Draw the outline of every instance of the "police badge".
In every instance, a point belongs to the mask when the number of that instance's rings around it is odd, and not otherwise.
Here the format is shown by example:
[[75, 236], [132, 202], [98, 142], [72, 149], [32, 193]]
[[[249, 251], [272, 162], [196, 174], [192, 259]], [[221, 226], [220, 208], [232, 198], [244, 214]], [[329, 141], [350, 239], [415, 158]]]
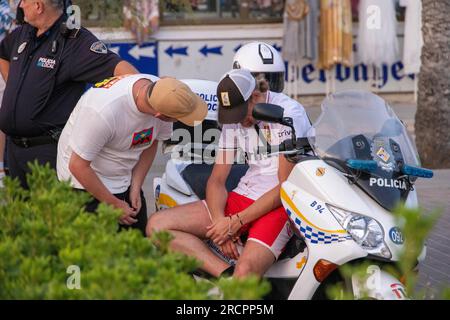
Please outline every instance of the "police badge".
[[23, 42], [18, 48], [18, 54], [21, 54], [25, 49], [27, 45], [27, 42]]
[[91, 51], [100, 54], [107, 54], [108, 50], [105, 44], [101, 41], [96, 41], [98, 42], [93, 43], [90, 48]]

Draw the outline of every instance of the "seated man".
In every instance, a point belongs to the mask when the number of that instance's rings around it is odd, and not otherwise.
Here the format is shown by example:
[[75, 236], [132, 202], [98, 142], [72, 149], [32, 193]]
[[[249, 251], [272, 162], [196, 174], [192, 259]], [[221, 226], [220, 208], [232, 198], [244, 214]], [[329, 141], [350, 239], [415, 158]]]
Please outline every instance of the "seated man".
[[69, 181], [75, 189], [86, 190], [96, 199], [87, 205], [87, 211], [94, 212], [101, 201], [122, 210], [123, 214], [120, 218], [120, 225], [138, 228], [144, 235], [147, 222], [147, 213], [145, 202], [141, 189], [145, 178], [151, 166], [158, 147], [158, 141], [170, 138], [172, 134], [172, 122], [176, 119], [190, 126], [203, 121], [207, 114], [207, 105], [201, 98], [191, 91], [187, 85], [173, 78], [166, 78], [154, 81], [156, 77], [142, 74], [111, 78], [97, 84], [81, 97], [61, 134], [58, 146], [57, 167], [58, 179]]
[[[256, 81], [247, 69], [237, 69], [229, 72], [219, 83], [217, 93], [219, 104], [219, 122], [224, 123], [219, 143], [219, 150], [213, 170], [207, 184], [206, 201], [200, 201], [162, 211], [151, 216], [147, 228], [147, 236], [151, 235], [154, 231], [166, 230], [174, 236], [170, 246], [174, 249], [196, 258], [202, 263], [200, 268], [217, 278], [223, 273], [228, 274], [232, 273], [237, 277], [243, 277], [251, 274], [262, 276], [277, 259], [292, 235], [287, 215], [281, 205], [280, 194], [280, 186], [287, 178], [294, 166], [282, 156], [268, 156], [259, 152], [261, 139], [274, 146], [291, 137], [291, 129], [277, 124], [258, 122], [251, 115], [256, 103], [270, 103], [282, 106], [286, 117], [292, 117], [297, 136], [304, 136], [310, 127], [309, 121], [303, 107], [299, 103], [280, 93], [276, 93], [266, 90], [268, 86], [260, 86], [256, 90]], [[239, 151], [244, 152], [243, 157], [249, 165], [249, 169], [234, 191], [227, 193], [225, 183], [233, 163]], [[205, 239], [210, 239], [219, 246], [225, 255], [237, 261], [235, 269], [214, 254], [204, 242]], [[241, 254], [238, 249], [240, 234], [249, 236]]]

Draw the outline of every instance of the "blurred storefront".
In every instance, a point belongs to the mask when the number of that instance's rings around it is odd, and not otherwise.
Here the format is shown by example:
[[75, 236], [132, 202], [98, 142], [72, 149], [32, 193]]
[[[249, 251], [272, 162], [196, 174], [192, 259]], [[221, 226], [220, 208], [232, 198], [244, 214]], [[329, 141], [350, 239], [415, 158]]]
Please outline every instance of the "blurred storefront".
[[[84, 25], [89, 27], [96, 35], [107, 43], [111, 49], [136, 66], [141, 72], [150, 73], [161, 76], [167, 75], [179, 78], [197, 78], [217, 81], [232, 65], [232, 59], [236, 51], [245, 43], [257, 40], [265, 41], [281, 51], [286, 39], [286, 30], [287, 17], [285, 0], [158, 0], [125, 0], [121, 1], [105, 0], [92, 1], [86, 0], [74, 0], [74, 4], [80, 5]], [[393, 62], [381, 64], [376, 68], [360, 63], [357, 57], [359, 20], [358, 1], [349, 1], [351, 5], [351, 35], [353, 42], [351, 46], [354, 56], [350, 64], [337, 63], [327, 70], [319, 69], [320, 49], [313, 57], [300, 53], [294, 64], [286, 62], [288, 83], [286, 93], [295, 95], [322, 94], [331, 91], [354, 88], [382, 92], [413, 92], [415, 85], [414, 75], [405, 75], [402, 60], [405, 9], [399, 6], [398, 1], [395, 7], [396, 22], [395, 31], [399, 47], [398, 56]], [[320, 0], [287, 0], [294, 10], [301, 4], [323, 5]], [[320, 30], [321, 18], [311, 18]], [[319, 31], [315, 30], [313, 38], [319, 37]], [[131, 19], [133, 15], [141, 16], [135, 21]], [[139, 23], [145, 20], [144, 27], [139, 28]], [[139, 5], [124, 11], [124, 5], [129, 7]], [[322, 0], [331, 4], [333, 0]], [[310, 20], [312, 7], [310, 6], [309, 16]], [[156, 16], [152, 8], [157, 8]]]

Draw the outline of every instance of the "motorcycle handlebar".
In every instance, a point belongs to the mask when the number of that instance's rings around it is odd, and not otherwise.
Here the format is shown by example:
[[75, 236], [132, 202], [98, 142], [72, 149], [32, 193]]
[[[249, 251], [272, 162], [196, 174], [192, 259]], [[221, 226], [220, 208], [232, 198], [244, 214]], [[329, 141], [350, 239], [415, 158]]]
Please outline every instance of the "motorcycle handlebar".
[[294, 151], [298, 154], [303, 155], [313, 150], [307, 138], [297, 138], [294, 142], [292, 139], [288, 139], [281, 143], [276, 150], [272, 151], [272, 150], [268, 153], [285, 152]]

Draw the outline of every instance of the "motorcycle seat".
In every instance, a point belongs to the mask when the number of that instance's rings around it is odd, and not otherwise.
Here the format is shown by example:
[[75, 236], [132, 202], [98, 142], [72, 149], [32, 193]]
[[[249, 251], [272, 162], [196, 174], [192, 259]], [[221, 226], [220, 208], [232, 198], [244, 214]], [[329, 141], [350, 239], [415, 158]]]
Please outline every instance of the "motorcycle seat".
[[[213, 164], [190, 164], [183, 170], [181, 174], [183, 178], [200, 200], [204, 200], [206, 197], [206, 188], [207, 182], [212, 172]], [[232, 167], [229, 175], [226, 182], [226, 188], [228, 192], [234, 190], [237, 186], [241, 178], [244, 176], [248, 169], [248, 165], [244, 164], [236, 164], [232, 166]]]

